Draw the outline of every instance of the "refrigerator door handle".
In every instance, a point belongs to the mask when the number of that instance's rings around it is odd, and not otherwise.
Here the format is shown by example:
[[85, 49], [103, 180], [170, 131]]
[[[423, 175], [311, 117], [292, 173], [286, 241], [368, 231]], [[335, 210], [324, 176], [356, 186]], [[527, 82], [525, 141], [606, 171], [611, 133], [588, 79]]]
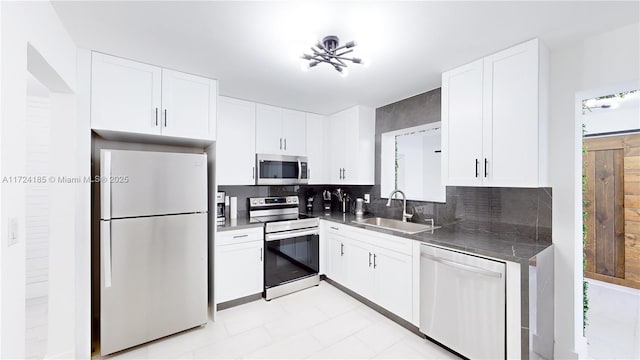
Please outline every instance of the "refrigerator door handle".
[[104, 277], [104, 288], [110, 288], [112, 284], [112, 267], [111, 244], [111, 221], [101, 221], [101, 239], [103, 239], [103, 255]]
[[104, 151], [103, 153], [101, 175], [100, 183], [101, 193], [101, 200], [102, 210], [101, 219], [111, 219], [111, 155], [112, 155], [110, 151]]

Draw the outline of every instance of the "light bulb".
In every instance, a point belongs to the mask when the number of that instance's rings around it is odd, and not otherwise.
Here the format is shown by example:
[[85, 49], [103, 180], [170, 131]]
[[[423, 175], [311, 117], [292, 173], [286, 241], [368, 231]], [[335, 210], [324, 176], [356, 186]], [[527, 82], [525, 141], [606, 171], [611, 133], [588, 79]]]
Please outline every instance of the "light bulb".
[[342, 71], [340, 71], [340, 76], [344, 78], [348, 76], [348, 69], [346, 68], [342, 68]]
[[309, 61], [305, 60], [302, 60], [300, 64], [300, 67], [303, 72], [307, 72], [308, 71], [310, 67], [309, 65]]

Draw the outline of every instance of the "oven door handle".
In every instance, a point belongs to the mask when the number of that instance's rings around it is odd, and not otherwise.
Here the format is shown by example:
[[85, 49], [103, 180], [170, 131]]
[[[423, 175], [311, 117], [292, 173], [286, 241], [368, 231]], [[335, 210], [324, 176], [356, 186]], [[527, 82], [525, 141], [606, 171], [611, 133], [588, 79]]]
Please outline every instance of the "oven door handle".
[[274, 241], [291, 238], [303, 236], [314, 235], [319, 235], [319, 229], [305, 229], [303, 230], [295, 230], [278, 233], [270, 234], [266, 234], [265, 239], [267, 242]]

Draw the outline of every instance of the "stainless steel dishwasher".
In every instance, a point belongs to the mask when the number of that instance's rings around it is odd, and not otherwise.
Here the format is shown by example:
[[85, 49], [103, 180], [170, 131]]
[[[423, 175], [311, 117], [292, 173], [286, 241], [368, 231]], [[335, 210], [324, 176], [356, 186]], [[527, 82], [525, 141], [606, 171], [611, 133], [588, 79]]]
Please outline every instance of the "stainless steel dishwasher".
[[506, 358], [505, 311], [505, 263], [421, 244], [420, 299], [420, 332], [470, 359], [489, 359]]

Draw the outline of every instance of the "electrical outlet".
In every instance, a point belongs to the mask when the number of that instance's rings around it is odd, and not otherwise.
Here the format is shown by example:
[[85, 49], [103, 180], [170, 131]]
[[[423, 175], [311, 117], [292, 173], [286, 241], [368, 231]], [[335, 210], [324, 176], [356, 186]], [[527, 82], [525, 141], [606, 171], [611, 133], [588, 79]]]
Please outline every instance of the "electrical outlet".
[[368, 194], [364, 194], [364, 203], [369, 204], [370, 202], [370, 194], [366, 193]]
[[18, 243], [18, 219], [16, 218], [9, 218], [8, 221], [8, 246], [10, 246], [14, 245]]

